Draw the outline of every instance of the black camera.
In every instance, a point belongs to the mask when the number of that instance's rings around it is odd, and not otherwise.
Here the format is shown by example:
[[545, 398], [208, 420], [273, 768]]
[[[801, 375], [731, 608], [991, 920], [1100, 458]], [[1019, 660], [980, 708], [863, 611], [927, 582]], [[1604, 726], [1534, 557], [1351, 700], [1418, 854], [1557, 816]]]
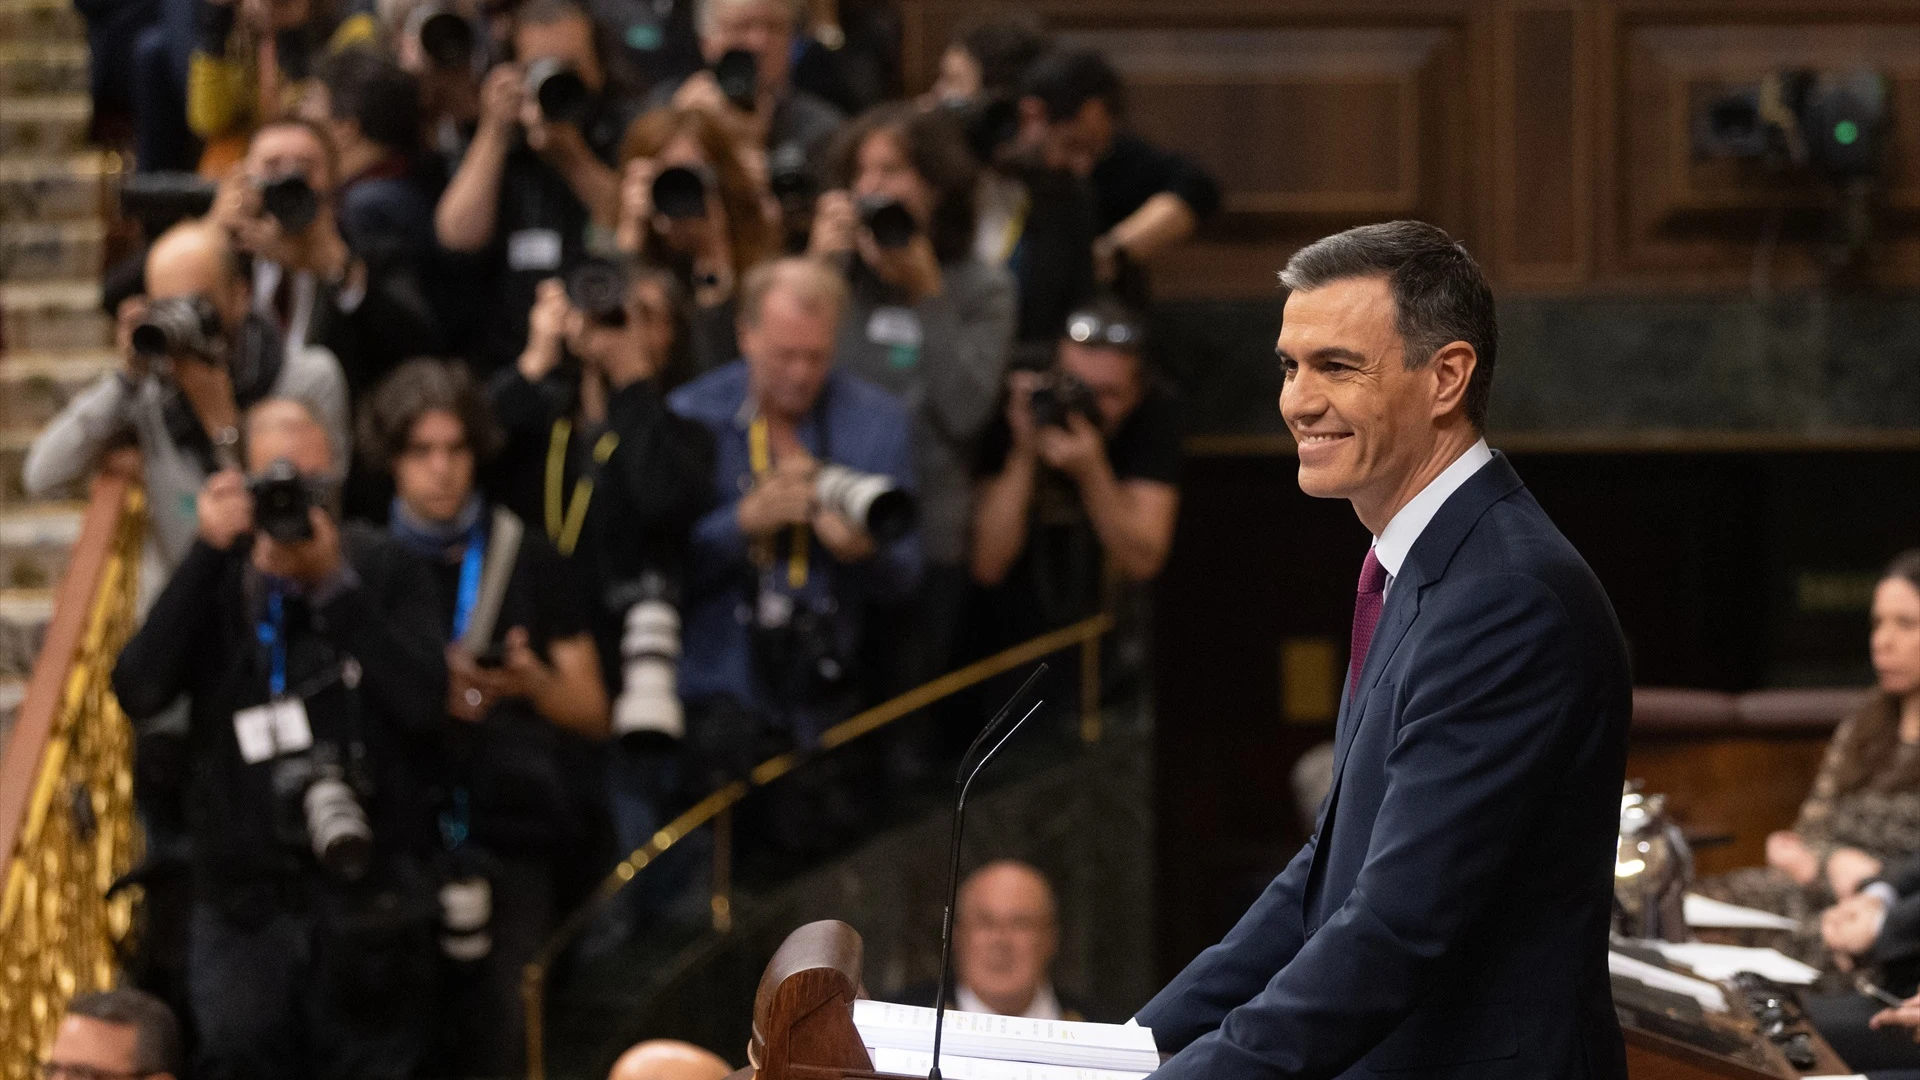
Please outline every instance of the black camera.
[[566, 280], [566, 290], [569, 302], [597, 326], [615, 329], [624, 328], [627, 323], [626, 303], [631, 281], [626, 269], [617, 262], [590, 257], [569, 274]]
[[264, 212], [277, 220], [285, 233], [299, 233], [308, 228], [316, 219], [320, 209], [318, 195], [303, 174], [294, 172], [277, 177], [255, 181]]
[[1099, 420], [1096, 401], [1090, 388], [1076, 377], [1064, 371], [1054, 370], [1045, 375], [1042, 383], [1033, 390], [1030, 397], [1029, 412], [1035, 424], [1065, 429], [1070, 427], [1070, 418], [1076, 414], [1082, 416], [1098, 428]]
[[742, 49], [732, 49], [723, 54], [713, 65], [712, 70], [716, 82], [722, 94], [731, 105], [744, 112], [755, 112], [758, 102], [758, 64], [756, 54]]
[[580, 125], [585, 121], [591, 98], [590, 92], [582, 77], [566, 61], [555, 58], [542, 58], [529, 63], [526, 70], [526, 91], [536, 102], [542, 115], [550, 122]]
[[139, 222], [145, 237], [157, 237], [182, 220], [204, 216], [210, 210], [218, 190], [216, 183], [189, 172], [137, 172], [129, 174], [121, 181], [119, 201], [122, 216]]
[[787, 142], [773, 148], [768, 155], [769, 187], [787, 217], [811, 217], [813, 206], [820, 192], [818, 181], [808, 161], [804, 146], [794, 142]]
[[885, 196], [868, 196], [859, 200], [858, 211], [860, 221], [873, 237], [877, 245], [884, 250], [898, 250], [909, 246], [920, 231], [918, 223], [909, 210], [898, 200]]
[[256, 528], [279, 543], [301, 543], [314, 539], [310, 510], [314, 507], [327, 505], [332, 493], [330, 482], [301, 474], [290, 460], [276, 459], [261, 473], [249, 479], [248, 489], [254, 501], [253, 519]]
[[651, 197], [654, 210], [672, 220], [704, 218], [707, 214], [707, 194], [716, 186], [712, 172], [703, 166], [673, 166], [660, 172], [652, 182]]
[[339, 880], [355, 882], [364, 878], [371, 867], [374, 852], [373, 835], [369, 819], [334, 747], [318, 744], [306, 753], [282, 759], [275, 764], [271, 778], [280, 821], [278, 826], [283, 842], [309, 848], [322, 869]]
[[427, 4], [415, 9], [409, 19], [409, 32], [419, 40], [423, 52], [433, 66], [444, 71], [472, 71], [475, 64], [477, 37], [473, 24], [458, 13], [440, 4]]
[[136, 353], [149, 357], [194, 357], [209, 363], [218, 363], [224, 358], [226, 345], [220, 314], [209, 299], [200, 295], [156, 299], [149, 304], [144, 319], [131, 332], [131, 345]]

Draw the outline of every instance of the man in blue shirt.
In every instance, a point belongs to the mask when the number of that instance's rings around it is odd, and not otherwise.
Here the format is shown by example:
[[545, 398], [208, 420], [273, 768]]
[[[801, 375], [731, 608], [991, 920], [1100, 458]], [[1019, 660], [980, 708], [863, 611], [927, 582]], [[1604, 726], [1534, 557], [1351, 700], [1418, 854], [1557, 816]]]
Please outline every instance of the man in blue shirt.
[[830, 466], [878, 477], [909, 493], [915, 485], [910, 418], [891, 394], [833, 367], [838, 324], [847, 304], [842, 275], [818, 261], [790, 257], [755, 268], [741, 285], [738, 334], [744, 358], [681, 388], [668, 399], [673, 412], [705, 425], [715, 436], [714, 508], [695, 525], [684, 602], [684, 646], [679, 688], [688, 708], [687, 736], [695, 757], [737, 771], [773, 750], [815, 747], [821, 730], [852, 712], [860, 694], [852, 664], [860, 649], [864, 608], [905, 598], [919, 583], [923, 558], [917, 529], [884, 528], [873, 515], [864, 520], [820, 478]]

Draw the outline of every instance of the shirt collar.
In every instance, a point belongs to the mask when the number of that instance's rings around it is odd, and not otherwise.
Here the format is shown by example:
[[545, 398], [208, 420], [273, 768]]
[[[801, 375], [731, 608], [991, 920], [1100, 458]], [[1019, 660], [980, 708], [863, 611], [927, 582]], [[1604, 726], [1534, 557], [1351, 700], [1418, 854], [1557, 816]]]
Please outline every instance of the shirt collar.
[[[1050, 1020], [1059, 1020], [1063, 1018], [1060, 1002], [1050, 982], [1045, 982], [1040, 986], [1023, 1016], [1027, 1018]], [[959, 984], [956, 988], [954, 1007], [957, 1011], [993, 1015], [994, 1011], [990, 1008], [967, 986]]]
[[1390, 578], [1397, 578], [1412, 548], [1429, 523], [1452, 494], [1492, 459], [1492, 453], [1484, 438], [1478, 440], [1436, 477], [1400, 510], [1375, 539], [1373, 547], [1375, 556]]

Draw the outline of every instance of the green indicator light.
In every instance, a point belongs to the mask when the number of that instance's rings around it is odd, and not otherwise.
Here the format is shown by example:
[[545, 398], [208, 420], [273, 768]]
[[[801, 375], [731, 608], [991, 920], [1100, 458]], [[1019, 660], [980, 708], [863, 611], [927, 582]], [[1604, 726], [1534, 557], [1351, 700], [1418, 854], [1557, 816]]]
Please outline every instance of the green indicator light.
[[1841, 146], [1850, 146], [1858, 140], [1860, 134], [1858, 126], [1853, 120], [1843, 120], [1836, 124], [1833, 131], [1834, 138]]

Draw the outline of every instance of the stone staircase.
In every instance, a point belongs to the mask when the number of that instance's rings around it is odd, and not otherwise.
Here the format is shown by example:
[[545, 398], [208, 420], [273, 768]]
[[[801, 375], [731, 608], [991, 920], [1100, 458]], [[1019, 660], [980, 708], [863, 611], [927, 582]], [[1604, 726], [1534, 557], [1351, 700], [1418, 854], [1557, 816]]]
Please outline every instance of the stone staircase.
[[85, 490], [65, 492], [60, 500], [29, 500], [21, 489], [20, 466], [35, 433], [78, 391], [114, 365], [110, 321], [100, 309], [98, 285], [121, 164], [119, 155], [94, 149], [88, 143], [87, 55], [83, 27], [69, 0], [0, 0], [0, 738], [11, 721], [51, 611], [51, 595], [79, 529]]

